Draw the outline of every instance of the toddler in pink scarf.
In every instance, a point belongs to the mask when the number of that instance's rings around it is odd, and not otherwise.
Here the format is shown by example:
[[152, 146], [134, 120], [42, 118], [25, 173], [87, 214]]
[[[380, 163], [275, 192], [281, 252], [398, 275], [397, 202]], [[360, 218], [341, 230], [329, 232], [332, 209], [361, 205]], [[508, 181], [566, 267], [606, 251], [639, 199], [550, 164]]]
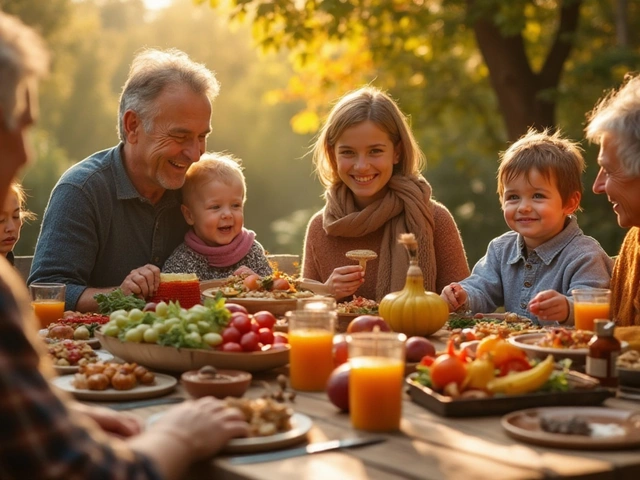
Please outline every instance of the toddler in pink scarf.
[[219, 153], [206, 153], [189, 168], [182, 191], [183, 197], [182, 212], [187, 223], [193, 227], [185, 234], [185, 240], [171, 255], [164, 264], [162, 271], [168, 273], [196, 273], [200, 280], [224, 278], [234, 274], [241, 267], [247, 268], [261, 276], [271, 275], [272, 271], [262, 246], [255, 239], [255, 233], [244, 228], [243, 223], [244, 204], [246, 200], [246, 184], [239, 161], [231, 156]]

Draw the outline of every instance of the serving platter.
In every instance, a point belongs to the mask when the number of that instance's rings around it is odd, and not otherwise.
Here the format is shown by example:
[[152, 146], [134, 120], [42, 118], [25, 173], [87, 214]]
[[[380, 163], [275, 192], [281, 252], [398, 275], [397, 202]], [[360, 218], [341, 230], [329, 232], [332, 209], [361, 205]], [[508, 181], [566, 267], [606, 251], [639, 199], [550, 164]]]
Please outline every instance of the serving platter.
[[[279, 449], [300, 443], [305, 440], [313, 424], [311, 418], [306, 415], [298, 413], [294, 413], [290, 420], [292, 428], [288, 431], [267, 436], [255, 437], [237, 438], [231, 439], [223, 449], [225, 453], [233, 454], [252, 453]], [[151, 425], [161, 417], [164, 412], [160, 412], [149, 417], [147, 421], [147, 425]]]
[[[640, 421], [633, 421], [630, 417], [631, 411], [598, 407], [557, 407], [553, 408], [534, 408], [510, 413], [501, 419], [501, 424], [507, 434], [513, 438], [532, 444], [560, 448], [583, 450], [603, 450], [636, 448], [640, 446]], [[585, 420], [592, 428], [592, 435], [577, 435], [545, 432], [540, 426], [540, 419], [543, 417], [562, 421], [574, 417], [579, 417]]]
[[408, 386], [408, 393], [414, 402], [441, 416], [450, 417], [461, 417], [499, 415], [522, 409], [543, 406], [573, 405], [580, 406], [599, 405], [606, 399], [615, 395], [615, 391], [601, 386], [596, 380], [578, 372], [571, 371], [566, 374], [570, 389], [566, 392], [536, 392], [520, 395], [505, 395], [479, 399], [471, 398], [453, 398], [439, 393], [414, 381], [418, 374], [413, 372], [405, 379]]
[[231, 369], [255, 372], [267, 370], [286, 365], [289, 361], [289, 346], [258, 352], [225, 352], [213, 350], [178, 348], [154, 344], [127, 342], [122, 342], [117, 338], [106, 336], [100, 332], [95, 332], [104, 348], [116, 356], [128, 362], [134, 362], [154, 370], [177, 372], [181, 373], [190, 370], [198, 369], [204, 366], [210, 365], [222, 369]]
[[109, 401], [132, 400], [150, 398], [161, 396], [170, 392], [174, 389], [177, 384], [177, 379], [172, 376], [163, 374], [155, 373], [155, 383], [152, 385], [138, 385], [132, 389], [128, 390], [120, 390], [110, 389], [99, 391], [100, 390], [79, 389], [72, 385], [75, 375], [67, 375], [56, 377], [50, 381], [58, 389], [68, 392], [78, 399], [82, 400], [101, 401]]
[[[54, 368], [57, 373], [65, 375], [73, 373], [78, 372], [80, 367], [77, 365], [64, 366], [54, 365]], [[96, 350], [95, 352], [97, 356], [97, 361], [107, 362], [114, 359], [113, 355], [107, 351], [103, 350]]]
[[[249, 313], [255, 313], [266, 310], [277, 316], [282, 316], [288, 311], [295, 310], [297, 305], [297, 298], [291, 298], [281, 299], [263, 298], [226, 297], [226, 303], [234, 303], [245, 307]], [[217, 288], [211, 288], [203, 291], [201, 295], [205, 298], [215, 298], [220, 289]]]

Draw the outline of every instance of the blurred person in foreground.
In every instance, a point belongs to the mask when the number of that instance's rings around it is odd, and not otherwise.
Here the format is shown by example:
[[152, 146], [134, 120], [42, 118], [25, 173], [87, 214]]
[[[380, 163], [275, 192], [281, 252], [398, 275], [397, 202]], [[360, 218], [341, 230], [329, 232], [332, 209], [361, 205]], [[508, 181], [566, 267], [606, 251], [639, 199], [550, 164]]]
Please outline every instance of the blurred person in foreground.
[[[4, 256], [0, 254], [0, 416], [3, 420], [0, 432], [0, 478], [5, 479], [179, 479], [192, 461], [214, 454], [232, 437], [246, 435], [248, 427], [239, 411], [225, 407], [223, 403], [211, 398], [185, 402], [171, 409], [146, 432], [141, 432], [141, 424], [133, 415], [117, 413], [109, 409], [82, 405], [52, 392], [47, 379], [54, 375], [51, 366], [44, 354], [44, 344], [36, 337], [36, 323], [23, 282]], [[48, 54], [40, 37], [17, 19], [0, 12], [0, 198], [4, 200], [19, 169], [27, 163], [26, 133], [35, 120], [37, 109], [37, 81], [47, 72]]]
[[219, 84], [212, 72], [180, 51], [147, 49], [139, 53], [134, 59], [120, 99], [118, 126], [120, 142], [117, 146], [94, 154], [70, 168], [61, 178], [53, 189], [44, 217], [28, 282], [57, 282], [66, 284], [66, 309], [87, 312], [97, 310], [94, 294], [108, 292], [119, 286], [124, 293], [146, 298], [154, 294], [160, 282], [160, 269], [174, 249], [182, 242], [188, 227], [181, 213], [181, 196], [179, 190], [184, 183], [187, 170], [205, 151], [206, 139], [210, 131], [211, 102], [218, 94]]
[[600, 100], [590, 114], [586, 132], [587, 139], [600, 145], [600, 149], [597, 161], [600, 169], [593, 185], [593, 191], [597, 194], [605, 193], [612, 204], [620, 227], [629, 228], [613, 268], [611, 284], [612, 295], [611, 302], [611, 317], [620, 326], [640, 325], [640, 74], [628, 76], [620, 89], [610, 93]]

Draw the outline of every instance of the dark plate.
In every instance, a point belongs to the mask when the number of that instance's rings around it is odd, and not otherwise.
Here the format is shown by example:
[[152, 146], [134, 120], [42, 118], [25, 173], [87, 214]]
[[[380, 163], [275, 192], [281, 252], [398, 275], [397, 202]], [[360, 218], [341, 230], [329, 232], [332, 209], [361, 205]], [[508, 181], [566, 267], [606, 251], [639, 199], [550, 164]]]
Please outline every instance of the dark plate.
[[501, 396], [479, 399], [454, 399], [448, 396], [442, 395], [431, 389], [413, 382], [417, 373], [412, 374], [407, 377], [408, 393], [414, 402], [441, 416], [450, 417], [462, 417], [500, 415], [521, 409], [550, 406], [586, 406], [599, 405], [606, 399], [615, 395], [615, 390], [608, 389], [600, 386], [595, 380], [583, 374], [572, 371], [568, 373], [570, 390], [566, 392], [542, 392], [519, 395]]

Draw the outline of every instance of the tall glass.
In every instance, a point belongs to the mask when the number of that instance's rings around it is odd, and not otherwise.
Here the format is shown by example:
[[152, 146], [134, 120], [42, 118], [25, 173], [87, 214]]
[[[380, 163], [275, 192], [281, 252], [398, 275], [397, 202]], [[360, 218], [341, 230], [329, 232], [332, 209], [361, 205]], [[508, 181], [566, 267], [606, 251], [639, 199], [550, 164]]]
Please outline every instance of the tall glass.
[[610, 301], [611, 291], [608, 289], [592, 288], [590, 289], [573, 289], [572, 294], [574, 301], [574, 321], [576, 329], [594, 331], [594, 319], [610, 319]]
[[288, 334], [290, 349], [290, 384], [293, 389], [304, 391], [324, 391], [329, 377], [334, 368], [333, 357], [333, 338], [335, 330], [336, 313], [328, 310], [298, 310], [287, 312], [285, 316], [288, 322]]
[[335, 311], [337, 305], [336, 301], [334, 297], [322, 296], [314, 296], [310, 297], [300, 298], [297, 301], [297, 310], [322, 310]]
[[362, 430], [379, 432], [399, 430], [402, 408], [402, 396], [405, 366], [405, 349], [406, 335], [398, 332], [360, 332], [347, 335], [350, 368], [349, 387], [349, 397], [350, 417], [353, 427]]
[[61, 283], [32, 283], [29, 287], [31, 295], [31, 304], [40, 322], [41, 328], [46, 328], [49, 324], [54, 322], [63, 317], [65, 306], [65, 301], [66, 285]]

